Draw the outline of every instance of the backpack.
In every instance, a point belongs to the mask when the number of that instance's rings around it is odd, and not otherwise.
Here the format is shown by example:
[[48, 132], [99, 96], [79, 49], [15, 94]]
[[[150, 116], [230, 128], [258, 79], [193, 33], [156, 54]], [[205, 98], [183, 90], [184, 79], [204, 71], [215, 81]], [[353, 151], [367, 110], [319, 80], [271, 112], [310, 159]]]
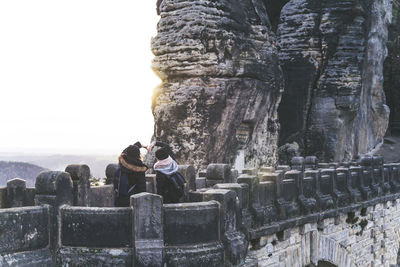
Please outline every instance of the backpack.
[[174, 190], [174, 192], [173, 193], [179, 198], [183, 196], [184, 194], [184, 188], [185, 180], [182, 174], [178, 172], [176, 172], [168, 176], [167, 174], [167, 176], [172, 185], [172, 187]]
[[127, 188], [129, 187], [128, 180], [128, 176], [126, 173], [122, 172], [121, 168], [117, 168], [117, 169], [114, 173], [113, 183], [115, 192], [117, 197], [122, 196], [129, 196], [133, 190], [135, 186], [134, 184], [131, 188]]

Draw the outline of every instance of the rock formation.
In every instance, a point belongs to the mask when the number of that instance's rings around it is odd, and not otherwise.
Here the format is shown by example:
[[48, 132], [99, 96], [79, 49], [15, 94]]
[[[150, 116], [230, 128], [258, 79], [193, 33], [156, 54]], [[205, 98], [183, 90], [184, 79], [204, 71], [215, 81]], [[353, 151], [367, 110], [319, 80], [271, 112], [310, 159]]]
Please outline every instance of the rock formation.
[[392, 24], [389, 28], [388, 55], [384, 67], [384, 86], [385, 92], [387, 99], [387, 103], [390, 109], [390, 129], [392, 134], [400, 134], [400, 2], [397, 0], [393, 0], [393, 19]]
[[281, 128], [280, 143], [297, 141], [306, 155], [314, 154], [325, 160], [349, 160], [354, 156], [368, 151], [380, 142], [386, 131], [389, 113], [383, 91], [383, 64], [386, 54], [387, 28], [391, 20], [392, 10], [391, 1], [382, 0], [374, 1], [341, 0], [316, 1], [312, 0], [289, 1], [281, 12], [281, 19], [278, 29], [278, 45], [280, 49], [279, 56], [285, 76], [285, 90], [279, 110]]
[[297, 142], [303, 155], [315, 154], [322, 160], [348, 160], [371, 149], [381, 141], [388, 125], [389, 113], [383, 90], [383, 65], [387, 52], [388, 28], [392, 20], [392, 1], [386, 0], [290, 0], [217, 0], [164, 0], [158, 2], [159, 23], [158, 34], [151, 43], [154, 55], [153, 67], [164, 82], [155, 90], [152, 108], [155, 120], [154, 138], [172, 143], [179, 160], [200, 166], [213, 162], [233, 163], [239, 150], [244, 150], [247, 165], [275, 162], [278, 137], [280, 144]]
[[221, 162], [230, 163], [234, 161], [238, 149], [245, 148], [246, 161], [253, 164], [274, 162], [279, 126], [277, 119], [277, 110], [283, 86], [283, 76], [279, 66], [275, 35], [272, 33], [269, 19], [262, 1], [240, 0], [223, 0], [217, 1], [197, 0], [191, 1], [163, 0], [159, 7], [161, 17], [158, 26], [158, 35], [152, 40], [152, 49], [155, 56], [153, 67], [163, 81], [162, 86], [154, 92], [153, 112], [155, 120], [154, 134], [156, 139], [171, 143], [180, 161], [194, 163], [197, 167], [213, 162]]

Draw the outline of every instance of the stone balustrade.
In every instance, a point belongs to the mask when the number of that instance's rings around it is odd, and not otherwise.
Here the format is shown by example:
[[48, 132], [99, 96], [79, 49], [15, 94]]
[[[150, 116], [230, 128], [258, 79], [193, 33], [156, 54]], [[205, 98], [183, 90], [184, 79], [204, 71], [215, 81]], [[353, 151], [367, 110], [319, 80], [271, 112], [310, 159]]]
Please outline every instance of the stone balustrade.
[[[183, 165], [178, 168], [187, 181], [185, 203], [163, 205], [161, 196], [149, 193], [141, 193], [131, 197], [131, 206], [126, 208], [105, 207], [112, 205], [113, 197], [112, 185], [93, 187], [89, 186], [90, 169], [85, 165], [69, 165], [65, 172], [43, 172], [37, 176], [35, 190], [28, 192], [22, 179], [11, 180], [6, 188], [0, 188], [1, 209], [0, 214], [0, 265], [7, 266], [30, 259], [31, 266], [66, 265], [74, 266], [87, 264], [121, 266], [220, 266], [254, 266], [283, 261], [295, 265], [296, 257], [281, 258], [290, 251], [282, 244], [292, 244], [298, 246], [295, 253], [304, 252], [305, 257], [300, 257], [302, 264], [317, 264], [324, 257], [336, 265], [339, 260], [325, 253], [321, 246], [332, 245], [328, 235], [340, 235], [344, 241], [347, 227], [359, 229], [359, 236], [368, 229], [370, 222], [379, 227], [380, 222], [369, 216], [367, 211], [382, 210], [378, 207], [387, 206], [391, 213], [381, 213], [385, 220], [394, 222], [387, 227], [382, 221], [380, 241], [393, 243], [395, 236], [386, 235], [391, 231], [400, 231], [392, 217], [397, 211], [396, 205], [400, 200], [400, 163], [384, 164], [381, 157], [364, 156], [359, 162], [335, 163], [319, 163], [315, 157], [293, 158], [290, 166], [262, 167], [258, 169], [245, 169], [239, 176], [226, 164], [211, 164], [197, 178], [193, 166]], [[344, 266], [351, 266], [355, 262], [362, 264], [371, 263], [366, 256], [357, 261], [352, 255], [339, 249]], [[384, 258], [392, 263], [396, 260], [393, 251], [379, 250], [374, 259], [375, 266], [380, 266], [377, 257]], [[147, 175], [147, 189], [155, 194], [156, 182], [154, 175]], [[346, 245], [365, 254], [367, 250], [357, 250], [357, 244], [350, 240]], [[342, 227], [330, 232], [331, 222]], [[106, 172], [109, 176], [114, 166], [109, 166]], [[268, 256], [260, 254], [262, 249], [266, 250]], [[367, 237], [356, 242], [369, 242]], [[1, 230], [10, 229], [11, 233]], [[323, 242], [315, 245], [316, 240]], [[366, 218], [359, 221], [357, 217]]]

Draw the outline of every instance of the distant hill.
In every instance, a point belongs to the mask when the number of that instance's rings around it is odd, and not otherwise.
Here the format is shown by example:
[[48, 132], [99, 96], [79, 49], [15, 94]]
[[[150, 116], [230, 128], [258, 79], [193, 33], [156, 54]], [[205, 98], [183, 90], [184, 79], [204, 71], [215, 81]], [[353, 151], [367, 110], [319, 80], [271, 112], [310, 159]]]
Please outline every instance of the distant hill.
[[18, 162], [0, 161], [0, 186], [5, 186], [8, 180], [15, 178], [21, 178], [27, 181], [27, 187], [34, 187], [35, 179], [40, 172], [46, 170], [45, 168], [33, 164], [22, 162]]
[[105, 178], [105, 172], [106, 166], [110, 163], [117, 163], [117, 155], [68, 155], [58, 154], [48, 155], [36, 154], [0, 153], [0, 161], [8, 161], [23, 162], [27, 162], [34, 165], [41, 166], [49, 170], [56, 171], [64, 171], [67, 166], [71, 164], [85, 164], [89, 166], [91, 171], [92, 176], [98, 178]]

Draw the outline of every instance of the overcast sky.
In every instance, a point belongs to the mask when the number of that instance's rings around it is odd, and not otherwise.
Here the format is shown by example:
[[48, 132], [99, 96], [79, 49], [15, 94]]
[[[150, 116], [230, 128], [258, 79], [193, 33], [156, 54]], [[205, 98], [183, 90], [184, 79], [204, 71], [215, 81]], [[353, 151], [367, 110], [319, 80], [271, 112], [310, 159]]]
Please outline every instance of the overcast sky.
[[150, 68], [152, 56], [150, 49], [151, 36], [156, 34], [157, 15], [155, 9], [155, 0], [136, 1], [124, 0], [2, 0], [0, 6], [0, 152], [99, 153], [119, 153], [121, 149], [137, 140], [149, 143], [153, 129], [153, 120], [150, 107], [152, 91], [160, 82]]

